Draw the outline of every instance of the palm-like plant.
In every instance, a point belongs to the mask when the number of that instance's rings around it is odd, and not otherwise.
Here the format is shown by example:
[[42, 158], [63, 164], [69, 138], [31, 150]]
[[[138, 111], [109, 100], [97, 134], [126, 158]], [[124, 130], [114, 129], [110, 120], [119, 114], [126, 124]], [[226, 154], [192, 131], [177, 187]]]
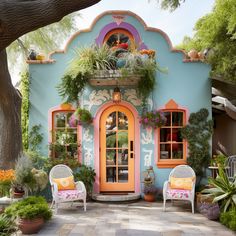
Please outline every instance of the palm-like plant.
[[228, 180], [228, 178], [223, 168], [219, 166], [219, 173], [216, 178], [216, 179], [211, 178], [209, 179], [209, 183], [214, 187], [212, 188], [203, 190], [202, 192], [205, 193], [209, 193], [209, 194], [214, 196], [213, 204], [215, 202], [219, 202], [223, 211], [224, 212], [225, 212], [229, 209], [236, 209], [236, 178], [234, 178], [232, 182]]

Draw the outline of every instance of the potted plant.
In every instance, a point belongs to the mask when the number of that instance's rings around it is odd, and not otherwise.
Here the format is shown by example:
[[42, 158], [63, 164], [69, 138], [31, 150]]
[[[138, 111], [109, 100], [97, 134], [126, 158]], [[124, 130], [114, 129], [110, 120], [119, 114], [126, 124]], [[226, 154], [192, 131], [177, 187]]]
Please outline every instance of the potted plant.
[[157, 187], [156, 189], [155, 185], [151, 184], [146, 184], [145, 183], [143, 192], [144, 194], [144, 200], [150, 202], [154, 202], [155, 200], [156, 195], [157, 191]]
[[70, 118], [69, 123], [70, 125], [75, 126], [76, 124], [83, 125], [87, 125], [92, 123], [93, 119], [91, 113], [87, 109], [81, 108], [79, 107], [72, 115]]
[[0, 235], [3, 236], [11, 236], [13, 232], [15, 232], [17, 228], [14, 220], [12, 217], [8, 217], [8, 216], [4, 214], [0, 214]]
[[166, 122], [166, 118], [162, 112], [154, 110], [155, 111], [151, 111], [145, 112], [143, 113], [140, 119], [140, 125], [141, 123], [144, 128], [158, 128], [164, 126]]
[[17, 219], [17, 223], [19, 228], [22, 232], [24, 234], [33, 234], [38, 232], [42, 227], [44, 223], [52, 217], [52, 212], [48, 205], [47, 201], [42, 197], [28, 197], [21, 201], [16, 202], [14, 203], [10, 206], [6, 208], [5, 212], [8, 217], [14, 217]]

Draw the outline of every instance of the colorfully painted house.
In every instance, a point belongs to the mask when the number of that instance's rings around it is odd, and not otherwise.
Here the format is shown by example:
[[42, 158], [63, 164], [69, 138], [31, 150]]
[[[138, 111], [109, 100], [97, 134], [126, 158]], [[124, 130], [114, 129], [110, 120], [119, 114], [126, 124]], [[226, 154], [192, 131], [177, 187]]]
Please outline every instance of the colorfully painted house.
[[[139, 194], [142, 190], [143, 173], [151, 164], [155, 174], [155, 185], [161, 189], [172, 168], [179, 164], [185, 164], [187, 156], [187, 142], [180, 137], [180, 130], [188, 121], [189, 114], [206, 107], [211, 115], [211, 85], [209, 77], [210, 66], [200, 61], [193, 61], [187, 58], [184, 52], [173, 49], [169, 37], [162, 31], [155, 28], [148, 27], [140, 17], [129, 11], [108, 11], [98, 16], [89, 29], [79, 31], [69, 40], [64, 50], [52, 53], [49, 59], [44, 61], [29, 61], [30, 79], [30, 100], [29, 123], [30, 127], [41, 124], [44, 139], [41, 145], [41, 152], [48, 156], [48, 142], [55, 142], [56, 135], [52, 138], [52, 133], [66, 133], [73, 137], [73, 143], [81, 143], [81, 154], [77, 156], [77, 150], [67, 145], [66, 149], [69, 154], [79, 158], [81, 162], [94, 168], [96, 172], [96, 180], [94, 188], [95, 193], [108, 192], [134, 192]], [[95, 43], [99, 45], [117, 39], [136, 43], [138, 49], [151, 49], [156, 51], [156, 61], [162, 68], [169, 68], [167, 73], [156, 72], [156, 84], [155, 88], [148, 98], [148, 110], [162, 110], [168, 119], [166, 125], [157, 129], [148, 128], [144, 129], [139, 123], [139, 119], [142, 112], [142, 102], [134, 86], [120, 86], [122, 98], [120, 103], [114, 103], [112, 97], [114, 86], [105, 85], [101, 86], [87, 85], [83, 93], [78, 99], [81, 106], [91, 111], [94, 118], [92, 124], [88, 126], [78, 126], [73, 128], [68, 125], [68, 118], [73, 112], [73, 106], [69, 107], [60, 106], [63, 102], [56, 88], [67, 68], [68, 62], [73, 58], [75, 49], [85, 45], [91, 45]], [[114, 140], [114, 145], [110, 145], [108, 140], [112, 132]], [[125, 136], [125, 141], [120, 142], [120, 137]], [[60, 141], [62, 146], [64, 141]]]

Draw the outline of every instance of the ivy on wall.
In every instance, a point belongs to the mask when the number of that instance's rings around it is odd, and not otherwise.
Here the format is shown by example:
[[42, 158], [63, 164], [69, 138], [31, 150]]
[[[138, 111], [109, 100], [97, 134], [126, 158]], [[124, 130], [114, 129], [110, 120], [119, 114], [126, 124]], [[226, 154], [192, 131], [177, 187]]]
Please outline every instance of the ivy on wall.
[[188, 142], [189, 155], [187, 159], [187, 163], [193, 168], [196, 174], [196, 175], [201, 177], [203, 176], [204, 168], [205, 168], [209, 165], [210, 157], [211, 159], [210, 152], [210, 146], [209, 141], [211, 137], [213, 130], [213, 122], [212, 120], [208, 120], [209, 113], [207, 109], [203, 108], [198, 111], [198, 112], [190, 114], [189, 123], [189, 124], [184, 127], [181, 132], [183, 138], [185, 138]]
[[21, 119], [22, 135], [22, 139], [24, 151], [28, 149], [28, 134], [29, 116], [29, 72], [27, 71], [28, 72], [23, 72], [21, 75], [20, 91], [22, 95], [22, 100], [21, 115]]

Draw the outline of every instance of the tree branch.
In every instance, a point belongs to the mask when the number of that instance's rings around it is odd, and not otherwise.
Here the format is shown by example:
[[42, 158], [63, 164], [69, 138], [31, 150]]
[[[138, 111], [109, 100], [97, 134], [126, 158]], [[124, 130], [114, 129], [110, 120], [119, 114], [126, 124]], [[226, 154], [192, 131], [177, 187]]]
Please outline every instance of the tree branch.
[[0, 51], [8, 46], [8, 45], [21, 36], [31, 31], [35, 30], [39, 28], [58, 21], [62, 19], [66, 15], [78, 10], [86, 8], [95, 4], [99, 2], [100, 0], [49, 0], [1, 0], [0, 3]]

